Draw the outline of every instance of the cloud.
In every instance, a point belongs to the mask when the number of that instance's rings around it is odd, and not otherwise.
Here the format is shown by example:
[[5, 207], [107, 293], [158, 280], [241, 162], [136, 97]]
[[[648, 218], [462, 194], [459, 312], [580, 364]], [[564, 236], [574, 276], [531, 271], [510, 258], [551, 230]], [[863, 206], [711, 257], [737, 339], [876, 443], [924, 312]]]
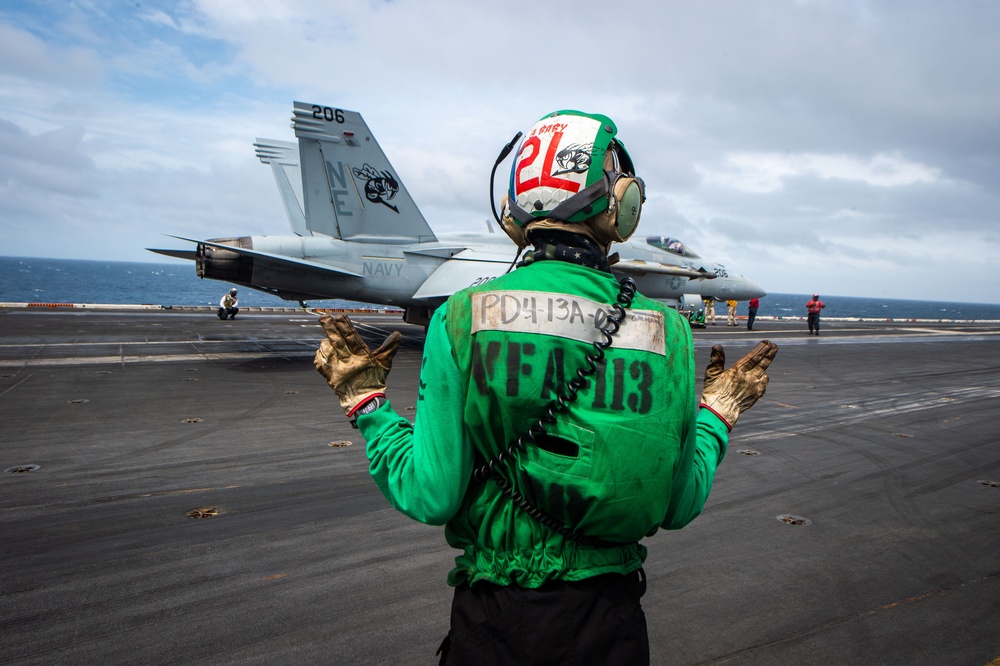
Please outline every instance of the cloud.
[[25, 188], [30, 191], [18, 192], [19, 196], [35, 197], [49, 193], [81, 197], [95, 197], [96, 171], [93, 160], [80, 150], [83, 136], [83, 128], [78, 126], [61, 128], [39, 135], [32, 136], [25, 130], [12, 123], [0, 120], [0, 182], [8, 196], [14, 196], [13, 192]]
[[761, 153], [736, 153], [725, 155], [722, 165], [716, 167], [696, 163], [695, 168], [707, 184], [730, 188], [746, 192], [769, 193], [781, 189], [787, 180], [802, 177], [813, 177], [825, 180], [830, 179], [857, 181], [876, 187], [896, 187], [924, 183], [933, 183], [941, 177], [937, 169], [903, 159], [897, 156], [878, 154], [866, 161], [855, 156], [845, 155]]
[[[609, 13], [607, 3], [583, 0], [568, 6], [516, 0], [504, 3], [292, 0], [236, 3], [225, 0], [109, 4], [39, 1], [0, 9], [0, 185], [0, 220], [10, 252], [139, 259], [161, 231], [201, 237], [288, 231], [269, 172], [254, 159], [251, 144], [255, 136], [294, 140], [288, 125], [294, 99], [360, 110], [432, 226], [438, 231], [479, 230], [489, 217], [488, 174], [501, 145], [545, 113], [563, 107], [606, 113], [614, 119], [649, 192], [638, 234], [677, 236], [709, 259], [725, 261], [772, 291], [822, 291], [863, 295], [877, 288], [901, 297], [952, 293], [956, 284], [990, 284], [996, 272], [1000, 132], [996, 132], [1000, 93], [1000, 44], [989, 29], [1000, 21], [1000, 5], [986, 3], [760, 0], [649, 3], [623, 0]], [[505, 182], [509, 162], [497, 174]]]
[[104, 74], [100, 60], [92, 50], [79, 47], [54, 47], [31, 33], [0, 22], [0, 68], [6, 77], [23, 80], [37, 80], [78, 90], [100, 85]]

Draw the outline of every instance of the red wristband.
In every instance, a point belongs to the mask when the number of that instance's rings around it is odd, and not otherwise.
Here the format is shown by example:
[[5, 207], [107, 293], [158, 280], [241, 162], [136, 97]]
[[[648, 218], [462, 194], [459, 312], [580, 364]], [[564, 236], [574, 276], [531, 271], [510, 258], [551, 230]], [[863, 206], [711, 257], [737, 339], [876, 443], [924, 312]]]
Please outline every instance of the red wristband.
[[726, 425], [729, 432], [731, 432], [733, 427], [720, 413], [711, 407], [704, 403], [700, 403], [700, 408], [708, 410], [716, 416]]
[[348, 417], [352, 417], [357, 411], [367, 404], [372, 400], [380, 397], [385, 398], [386, 397], [384, 393], [373, 393], [364, 400], [355, 405], [347, 415]]

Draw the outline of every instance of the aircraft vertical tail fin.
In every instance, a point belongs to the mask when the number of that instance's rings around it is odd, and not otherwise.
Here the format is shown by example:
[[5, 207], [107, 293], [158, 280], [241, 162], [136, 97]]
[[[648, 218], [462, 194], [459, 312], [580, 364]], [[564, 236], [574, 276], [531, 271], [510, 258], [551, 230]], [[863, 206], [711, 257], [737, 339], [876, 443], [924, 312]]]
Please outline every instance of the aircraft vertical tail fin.
[[417, 207], [359, 113], [295, 101], [293, 112], [293, 128], [298, 139], [305, 226], [310, 233], [319, 233], [349, 241], [392, 243], [408, 243], [434, 241], [436, 237]]
[[312, 236], [303, 209], [302, 182], [298, 148], [296, 144], [282, 141], [257, 138], [254, 144], [257, 156], [261, 162], [270, 166], [281, 195], [291, 229], [297, 236]]

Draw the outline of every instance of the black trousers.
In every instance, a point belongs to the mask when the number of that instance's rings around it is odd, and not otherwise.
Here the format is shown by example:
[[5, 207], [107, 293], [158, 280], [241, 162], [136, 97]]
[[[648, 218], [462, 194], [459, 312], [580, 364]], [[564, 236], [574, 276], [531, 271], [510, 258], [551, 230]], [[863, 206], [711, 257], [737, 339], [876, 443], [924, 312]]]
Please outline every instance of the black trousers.
[[576, 582], [553, 581], [535, 589], [501, 586], [488, 583], [464, 584], [456, 588], [452, 607], [451, 630], [440, 648], [441, 664], [486, 666], [494, 664], [553, 665], [601, 665], [612, 664], [649, 665], [649, 649], [646, 623], [640, 600], [646, 589], [645, 573], [641, 570], [628, 575], [607, 574]]
[[818, 333], [820, 329], [820, 317], [818, 313], [808, 313], [807, 320], [810, 332], [813, 332], [814, 328], [817, 333]]

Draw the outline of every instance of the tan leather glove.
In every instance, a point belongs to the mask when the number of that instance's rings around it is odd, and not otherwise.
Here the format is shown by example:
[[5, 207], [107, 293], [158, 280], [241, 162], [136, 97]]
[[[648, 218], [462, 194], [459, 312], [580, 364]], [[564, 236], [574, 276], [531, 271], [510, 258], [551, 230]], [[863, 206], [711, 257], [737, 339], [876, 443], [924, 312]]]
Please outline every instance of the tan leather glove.
[[371, 351], [362, 339], [347, 316], [341, 314], [323, 316], [320, 320], [326, 335], [315, 355], [314, 364], [336, 393], [347, 416], [352, 416], [356, 409], [375, 396], [384, 396], [386, 377], [391, 369], [392, 361], [403, 336], [397, 331], [392, 332], [376, 350]]
[[723, 347], [719, 345], [713, 346], [705, 375], [701, 406], [709, 409], [723, 420], [730, 429], [735, 425], [740, 414], [754, 405], [760, 397], [764, 395], [768, 381], [766, 371], [778, 350], [777, 345], [767, 340], [758, 343], [754, 349], [729, 368], [724, 370], [725, 354]]

